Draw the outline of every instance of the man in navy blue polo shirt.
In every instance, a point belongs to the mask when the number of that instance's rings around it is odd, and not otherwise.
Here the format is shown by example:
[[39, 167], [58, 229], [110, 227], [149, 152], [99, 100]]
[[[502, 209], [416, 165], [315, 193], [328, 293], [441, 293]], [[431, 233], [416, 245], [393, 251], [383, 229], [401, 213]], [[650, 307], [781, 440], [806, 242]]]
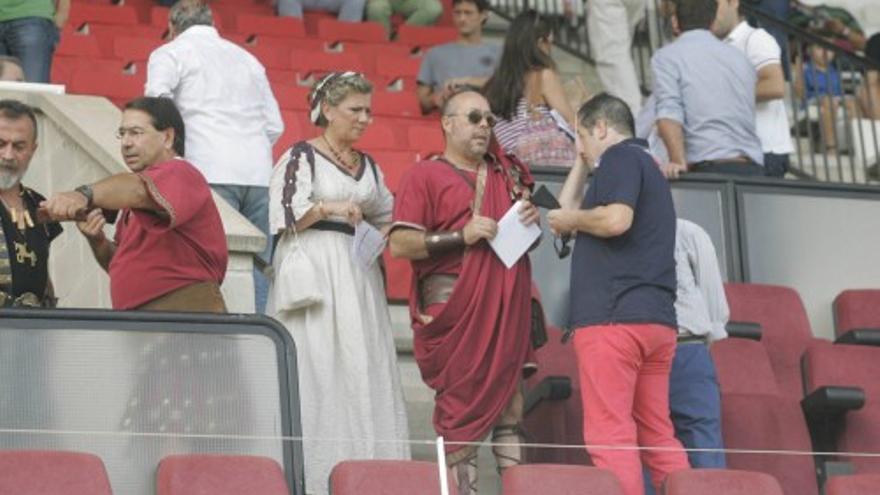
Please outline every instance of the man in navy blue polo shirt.
[[[674, 307], [676, 284], [674, 253], [676, 221], [669, 185], [648, 151], [646, 141], [634, 138], [634, 119], [625, 102], [603, 92], [584, 104], [578, 112], [579, 163], [571, 170], [560, 194], [561, 209], [549, 212], [548, 221], [554, 234], [577, 234], [572, 262], [570, 320], [578, 362], [584, 414], [584, 440], [587, 445], [630, 447], [622, 449], [587, 448], [595, 465], [611, 470], [619, 477], [626, 495], [642, 495], [644, 491], [640, 458], [645, 461], [655, 487], [659, 488], [669, 473], [689, 467], [686, 455], [675, 438], [669, 410], [669, 374], [675, 351], [677, 325]], [[595, 167], [585, 198], [580, 198], [591, 167]], [[660, 448], [637, 451], [636, 446]]]

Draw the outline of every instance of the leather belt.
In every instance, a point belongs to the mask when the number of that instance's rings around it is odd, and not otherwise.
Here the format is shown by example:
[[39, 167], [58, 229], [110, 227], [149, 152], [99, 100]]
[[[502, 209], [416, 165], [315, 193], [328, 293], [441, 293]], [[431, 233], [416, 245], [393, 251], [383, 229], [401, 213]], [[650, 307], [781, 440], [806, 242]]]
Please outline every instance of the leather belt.
[[677, 338], [677, 344], [704, 344], [708, 343], [708, 337], [704, 335], [680, 334]]
[[339, 222], [323, 220], [320, 220], [311, 225], [309, 228], [312, 229], [324, 231], [331, 231], [354, 236], [355, 230], [351, 225]]
[[426, 308], [431, 305], [445, 303], [450, 299], [456, 281], [459, 276], [446, 274], [433, 274], [424, 278], [419, 281], [419, 292], [421, 308]]

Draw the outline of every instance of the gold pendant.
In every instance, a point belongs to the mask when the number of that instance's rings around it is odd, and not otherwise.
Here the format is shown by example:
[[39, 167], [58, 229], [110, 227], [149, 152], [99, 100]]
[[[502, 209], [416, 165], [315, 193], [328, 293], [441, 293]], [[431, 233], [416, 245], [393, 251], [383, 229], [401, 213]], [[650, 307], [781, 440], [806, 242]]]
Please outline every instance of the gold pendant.
[[29, 251], [27, 244], [14, 241], [14, 247], [16, 255], [16, 261], [21, 264], [25, 264], [25, 261], [29, 261], [32, 268], [36, 267], [37, 259], [37, 254], [33, 251]]

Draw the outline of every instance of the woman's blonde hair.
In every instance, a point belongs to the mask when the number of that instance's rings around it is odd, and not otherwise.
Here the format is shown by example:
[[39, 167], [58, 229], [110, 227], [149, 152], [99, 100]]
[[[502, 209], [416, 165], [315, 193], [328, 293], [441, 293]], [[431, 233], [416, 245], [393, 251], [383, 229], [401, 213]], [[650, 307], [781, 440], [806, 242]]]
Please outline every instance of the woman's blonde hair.
[[322, 103], [332, 106], [337, 106], [351, 94], [372, 94], [373, 85], [362, 74], [355, 72], [334, 72], [326, 76], [316, 83], [309, 95], [310, 111], [311, 122], [320, 127], [326, 127], [328, 123], [322, 112]]

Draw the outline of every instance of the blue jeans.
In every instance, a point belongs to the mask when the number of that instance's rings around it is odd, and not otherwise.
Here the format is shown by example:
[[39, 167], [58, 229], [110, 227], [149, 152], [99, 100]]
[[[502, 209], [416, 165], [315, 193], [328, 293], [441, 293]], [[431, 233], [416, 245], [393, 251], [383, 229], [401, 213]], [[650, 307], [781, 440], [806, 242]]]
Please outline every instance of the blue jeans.
[[338, 20], [350, 22], [361, 22], [363, 19], [366, 0], [278, 0], [277, 7], [277, 12], [279, 16], [290, 16], [300, 18], [303, 16], [303, 10], [316, 10], [332, 12], [338, 12]]
[[21, 60], [26, 82], [46, 83], [50, 82], [51, 63], [55, 48], [59, 40], [59, 32], [53, 21], [40, 17], [28, 17], [0, 22], [0, 55], [9, 55], [14, 56]]
[[[211, 184], [212, 189], [265, 234], [267, 235], [267, 243], [263, 252], [257, 255], [266, 263], [270, 263], [272, 250], [272, 241], [269, 235], [268, 204], [268, 187], [218, 184]], [[254, 271], [255, 305], [256, 313], [264, 314], [268, 293], [269, 281], [256, 265]]]
[[[723, 449], [723, 441], [721, 431], [721, 409], [720, 396], [715, 367], [707, 346], [700, 343], [689, 343], [677, 345], [670, 375], [670, 397], [669, 404], [676, 437], [686, 448], [705, 449]], [[688, 452], [688, 459], [692, 468], [726, 468], [726, 462], [724, 454], [720, 452]], [[654, 495], [650, 480], [646, 478], [646, 495]]]
[[764, 153], [764, 164], [766, 176], [773, 177], [783, 178], [790, 167], [790, 158], [788, 154], [784, 154]]

